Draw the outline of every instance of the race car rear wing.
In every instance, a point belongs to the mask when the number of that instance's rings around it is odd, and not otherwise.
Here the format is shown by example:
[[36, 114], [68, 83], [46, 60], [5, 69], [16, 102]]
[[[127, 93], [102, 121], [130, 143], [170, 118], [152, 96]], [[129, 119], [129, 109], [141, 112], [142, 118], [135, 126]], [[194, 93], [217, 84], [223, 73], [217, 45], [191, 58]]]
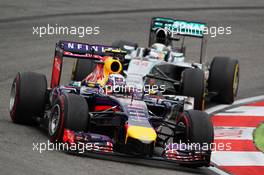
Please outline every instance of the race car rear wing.
[[[53, 88], [59, 85], [60, 80], [61, 76], [61, 71], [63, 63], [63, 58], [66, 57], [78, 59], [91, 59], [100, 61], [104, 55], [109, 55], [109, 50], [119, 50], [121, 49], [115, 47], [102, 45], [94, 45], [83, 43], [67, 41], [60, 41], [56, 44], [54, 58], [52, 72], [51, 82], [50, 87]], [[120, 52], [121, 55], [125, 53]]]
[[74, 42], [68, 41], [59, 41], [56, 45], [56, 49], [58, 46], [58, 48], [63, 50], [63, 56], [68, 57], [76, 58], [93, 59], [100, 59], [100, 57], [106, 55], [106, 51], [109, 49], [111, 49], [115, 50], [120, 48], [110, 46], [102, 45], [93, 45], [85, 43]]
[[204, 23], [189, 21], [181, 20], [169, 19], [171, 18], [154, 17], [156, 18], [152, 18], [151, 26], [151, 30], [154, 31], [159, 28], [160, 28], [164, 29], [168, 31], [173, 35], [180, 35], [196, 37], [203, 38], [204, 36], [204, 29], [206, 26], [206, 24]]
[[168, 35], [166, 36], [170, 41], [174, 40], [178, 41], [177, 35], [180, 36], [186, 36], [190, 37], [199, 38], [201, 39], [200, 62], [201, 63], [202, 63], [205, 56], [205, 49], [206, 41], [204, 33], [205, 33], [205, 28], [207, 27], [206, 23], [197, 22], [191, 21], [180, 20], [168, 18], [158, 17], [153, 17], [151, 21], [149, 39], [149, 48], [156, 40], [156, 32], [159, 30], [164, 30], [164, 32]]

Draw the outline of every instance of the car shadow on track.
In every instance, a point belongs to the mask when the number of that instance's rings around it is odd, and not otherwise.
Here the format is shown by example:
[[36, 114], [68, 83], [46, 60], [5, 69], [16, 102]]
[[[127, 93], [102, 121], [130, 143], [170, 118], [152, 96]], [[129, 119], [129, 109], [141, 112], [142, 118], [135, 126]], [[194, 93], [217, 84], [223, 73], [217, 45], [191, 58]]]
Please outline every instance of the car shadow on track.
[[181, 165], [170, 162], [168, 162], [160, 160], [154, 160], [141, 158], [129, 156], [110, 155], [91, 153], [87, 153], [81, 154], [70, 152], [66, 152], [66, 154], [72, 155], [74, 156], [90, 158], [94, 159], [98, 159], [106, 161], [113, 161], [123, 163], [136, 165], [141, 166], [145, 166], [154, 168], [158, 168], [181, 171], [182, 172], [186, 172], [194, 174], [215, 174], [207, 169], [205, 172], [206, 168], [206, 167], [197, 168], [193, 168], [185, 166], [181, 166]]

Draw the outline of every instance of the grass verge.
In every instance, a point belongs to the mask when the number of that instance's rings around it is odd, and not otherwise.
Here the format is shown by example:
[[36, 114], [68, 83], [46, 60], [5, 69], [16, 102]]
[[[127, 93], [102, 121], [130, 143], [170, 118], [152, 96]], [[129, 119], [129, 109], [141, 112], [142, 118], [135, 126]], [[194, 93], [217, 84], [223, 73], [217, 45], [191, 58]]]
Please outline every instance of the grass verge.
[[259, 125], [254, 132], [253, 138], [254, 136], [254, 142], [257, 148], [263, 152], [264, 152], [264, 123], [263, 123]]

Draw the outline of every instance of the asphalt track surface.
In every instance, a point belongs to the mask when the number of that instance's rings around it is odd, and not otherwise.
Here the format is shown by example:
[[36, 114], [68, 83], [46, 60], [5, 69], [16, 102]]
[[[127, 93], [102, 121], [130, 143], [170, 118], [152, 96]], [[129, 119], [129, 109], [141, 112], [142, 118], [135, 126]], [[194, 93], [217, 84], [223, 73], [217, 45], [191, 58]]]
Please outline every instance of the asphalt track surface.
[[[208, 38], [207, 56], [208, 60], [217, 55], [238, 58], [240, 63], [240, 83], [238, 99], [263, 94], [264, 84], [264, 59], [263, 55], [264, 47], [264, 2], [260, 0], [254, 0], [250, 1], [244, 0], [228, 1], [230, 0], [216, 1], [207, 0], [201, 1], [191, 0], [187, 2], [178, 0], [168, 1], [160, 1], [156, 0], [143, 2], [139, 0], [133, 1], [126, 0], [112, 1], [88, 1], [82, 0], [78, 2], [65, 0], [55, 1], [26, 0], [22, 1], [6, 1], [0, 0], [0, 103], [0, 174], [94, 174], [192, 174], [211, 174], [215, 173], [206, 168], [192, 169], [175, 166], [159, 166], [161, 164], [145, 165], [143, 161], [135, 160], [135, 162], [143, 165], [137, 165], [130, 163], [111, 161], [69, 155], [59, 151], [47, 151], [41, 154], [33, 149], [32, 143], [47, 142], [46, 131], [40, 129], [13, 124], [10, 119], [8, 109], [11, 82], [18, 71], [34, 71], [46, 74], [49, 81], [51, 74], [51, 66], [55, 43], [60, 39], [81, 41], [90, 43], [109, 44], [116, 39], [124, 39], [137, 42], [142, 46], [146, 46], [150, 18], [154, 16], [175, 17], [190, 20], [197, 20], [206, 22], [211, 26], [232, 26], [232, 35], [220, 35], [214, 38]], [[66, 26], [100, 26], [100, 34], [81, 38], [74, 36], [56, 35], [39, 37], [33, 34], [32, 26], [48, 26], [46, 24]]]

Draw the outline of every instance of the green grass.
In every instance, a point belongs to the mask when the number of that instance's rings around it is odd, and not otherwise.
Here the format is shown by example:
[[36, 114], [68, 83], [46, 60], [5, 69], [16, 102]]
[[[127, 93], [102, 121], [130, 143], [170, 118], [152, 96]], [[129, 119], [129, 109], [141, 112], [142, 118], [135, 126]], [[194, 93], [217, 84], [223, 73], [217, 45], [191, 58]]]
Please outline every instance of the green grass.
[[261, 124], [260, 124], [256, 130], [254, 132], [254, 142], [257, 148], [263, 152], [264, 152], [264, 123], [263, 123]]

